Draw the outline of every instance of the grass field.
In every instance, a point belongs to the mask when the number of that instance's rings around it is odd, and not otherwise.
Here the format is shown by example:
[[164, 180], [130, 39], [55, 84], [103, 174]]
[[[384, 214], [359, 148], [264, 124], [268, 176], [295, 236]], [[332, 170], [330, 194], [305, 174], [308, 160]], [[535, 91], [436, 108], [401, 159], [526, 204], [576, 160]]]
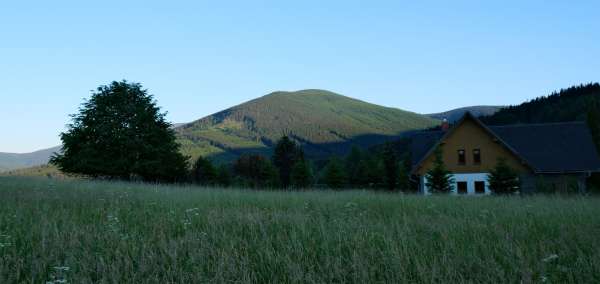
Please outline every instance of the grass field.
[[272, 192], [145, 185], [67, 180], [0, 177], [0, 283], [170, 283], [235, 282], [277, 283], [384, 282], [474, 282], [515, 283], [519, 282], [578, 283], [600, 282], [600, 200], [596, 198], [573, 197], [475, 198], [408, 196], [357, 191], [343, 192]]

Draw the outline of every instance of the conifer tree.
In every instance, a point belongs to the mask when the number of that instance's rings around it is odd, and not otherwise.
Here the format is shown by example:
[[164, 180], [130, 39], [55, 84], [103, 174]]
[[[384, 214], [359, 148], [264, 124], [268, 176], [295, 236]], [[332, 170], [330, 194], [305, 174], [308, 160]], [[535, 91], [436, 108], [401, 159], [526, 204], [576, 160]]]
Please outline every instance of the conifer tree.
[[586, 118], [589, 129], [597, 149], [600, 153], [600, 108], [598, 100], [594, 98], [589, 104]]
[[326, 184], [332, 189], [341, 189], [345, 185], [346, 177], [341, 163], [337, 157], [332, 157], [325, 168], [324, 180]]
[[277, 143], [275, 147], [272, 159], [275, 167], [277, 167], [282, 187], [286, 188], [290, 186], [291, 182], [291, 173], [295, 163], [299, 161], [304, 159], [304, 154], [301, 148], [293, 141], [287, 136], [283, 136]]
[[217, 171], [217, 182], [220, 186], [225, 187], [227, 187], [231, 186], [232, 180], [229, 167], [223, 164], [221, 165], [220, 165]]
[[350, 152], [345, 160], [345, 170], [348, 176], [348, 182], [351, 187], [358, 187], [362, 185], [362, 181], [364, 180], [364, 176], [365, 172], [361, 171], [361, 163], [363, 154], [361, 150], [357, 146], [353, 146]]
[[387, 190], [392, 191], [396, 189], [398, 185], [399, 163], [397, 154], [394, 148], [392, 143], [387, 143], [384, 148], [382, 155], [383, 155], [383, 162], [385, 171], [384, 175], [385, 179], [385, 185]]
[[292, 169], [291, 174], [291, 181], [293, 186], [297, 188], [308, 188], [311, 184], [312, 176], [312, 172], [309, 163], [305, 159], [301, 159], [301, 160], [295, 163]]
[[399, 163], [398, 176], [398, 188], [403, 191], [410, 191], [411, 187], [410, 180], [410, 176], [409, 169], [406, 164], [404, 160]]
[[234, 170], [236, 174], [248, 183], [247, 185], [254, 188], [259, 188], [266, 187], [271, 188], [279, 186], [279, 179], [277, 170], [268, 159], [263, 156], [254, 154], [245, 154], [238, 158], [234, 164]]
[[426, 178], [427, 180], [426, 185], [429, 189], [431, 193], [450, 193], [453, 189], [453, 185], [454, 181], [452, 177], [451, 172], [447, 170], [443, 161], [442, 152], [441, 147], [437, 147], [434, 153], [435, 157], [434, 161], [433, 166], [426, 174]]
[[497, 162], [494, 169], [490, 170], [488, 177], [488, 181], [490, 190], [495, 194], [501, 195], [502, 194], [512, 194], [520, 190], [520, 181], [518, 173], [507, 164], [505, 159], [501, 158]]
[[215, 185], [217, 178], [217, 172], [215, 168], [212, 164], [211, 161], [203, 157], [199, 157], [194, 164], [192, 170], [192, 177], [194, 182], [198, 184], [205, 185]]

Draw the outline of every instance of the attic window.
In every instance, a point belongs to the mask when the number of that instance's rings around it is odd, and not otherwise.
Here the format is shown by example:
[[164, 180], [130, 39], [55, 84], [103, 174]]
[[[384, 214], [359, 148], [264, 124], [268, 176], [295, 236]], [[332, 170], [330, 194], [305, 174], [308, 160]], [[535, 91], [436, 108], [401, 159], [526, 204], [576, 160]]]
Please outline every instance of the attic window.
[[473, 160], [474, 164], [481, 164], [481, 153], [480, 149], [474, 149], [473, 152]]
[[465, 165], [466, 163], [465, 149], [461, 149], [457, 151], [458, 153], [458, 164], [461, 165]]

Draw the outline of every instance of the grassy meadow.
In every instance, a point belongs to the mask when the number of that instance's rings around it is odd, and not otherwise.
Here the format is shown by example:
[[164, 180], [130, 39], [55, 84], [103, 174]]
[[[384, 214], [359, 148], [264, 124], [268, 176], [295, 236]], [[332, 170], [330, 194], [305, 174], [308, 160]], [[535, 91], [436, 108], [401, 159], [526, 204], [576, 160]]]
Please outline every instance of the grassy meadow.
[[600, 282], [600, 199], [592, 197], [569, 197], [547, 196], [501, 198], [497, 197], [428, 197], [358, 191], [333, 192], [329, 191], [278, 192], [223, 189], [31, 178], [0, 177], [0, 283], [195, 283], [214, 282], [297, 283], [437, 282], [442, 283], [471, 282], [504, 283], [581, 283]]

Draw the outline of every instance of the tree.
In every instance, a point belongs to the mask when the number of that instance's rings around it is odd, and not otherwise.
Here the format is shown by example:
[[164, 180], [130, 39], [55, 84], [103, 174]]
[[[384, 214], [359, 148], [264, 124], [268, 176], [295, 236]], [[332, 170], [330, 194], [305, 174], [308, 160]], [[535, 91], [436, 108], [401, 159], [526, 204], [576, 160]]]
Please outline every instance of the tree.
[[265, 187], [274, 187], [278, 186], [279, 182], [277, 171], [269, 160], [263, 156], [254, 154], [246, 154], [237, 159], [234, 165], [234, 170], [236, 174], [244, 179], [249, 183], [248, 186], [256, 188]]
[[341, 189], [345, 184], [346, 177], [342, 166], [340, 160], [336, 157], [332, 157], [325, 168], [325, 172], [324, 177], [325, 182], [330, 188], [335, 189]]
[[382, 155], [383, 155], [383, 161], [385, 172], [384, 179], [387, 190], [392, 191], [397, 188], [399, 169], [399, 163], [397, 155], [392, 143], [387, 143], [384, 148]]
[[285, 188], [289, 187], [291, 183], [291, 173], [295, 163], [299, 161], [304, 159], [304, 154], [301, 148], [293, 141], [287, 136], [283, 136], [277, 143], [275, 147], [273, 157], [272, 159], [275, 166], [279, 171], [279, 176], [281, 181], [281, 185]]
[[587, 119], [587, 124], [597, 149], [600, 153], [600, 107], [597, 99], [593, 98], [590, 102], [588, 107], [586, 121]]
[[432, 193], [448, 193], [452, 191], [454, 181], [452, 177], [451, 172], [447, 170], [443, 161], [441, 147], [437, 147], [434, 153], [435, 157], [433, 166], [426, 174], [426, 178], [427, 180], [426, 185]]
[[363, 155], [361, 151], [357, 146], [353, 146], [350, 152], [347, 156], [345, 160], [345, 170], [348, 175], [348, 182], [350, 186], [354, 187], [358, 187], [363, 185], [364, 177], [365, 172], [361, 171], [361, 162], [363, 159]]
[[398, 180], [397, 184], [399, 189], [403, 191], [410, 191], [411, 188], [409, 168], [404, 160], [399, 163], [398, 174]]
[[[600, 154], [600, 104], [595, 97], [589, 102], [587, 116], [586, 118], [588, 127], [597, 150]], [[590, 188], [592, 192], [597, 192], [600, 188], [600, 173], [592, 173], [587, 182], [588, 184], [588, 188]]]
[[360, 176], [361, 177], [360, 184], [364, 186], [375, 187], [379, 187], [383, 180], [383, 173], [385, 172], [382, 159], [379, 155], [371, 155], [363, 158], [359, 166]]
[[223, 164], [221, 165], [220, 165], [217, 171], [217, 182], [220, 186], [225, 187], [229, 187], [232, 183], [230, 171], [229, 167]]
[[165, 120], [165, 113], [161, 113], [152, 96], [139, 83], [118, 82], [114, 81], [110, 85], [98, 87], [89, 100], [83, 103], [78, 114], [72, 115], [72, 123], [68, 126], [68, 130], [60, 135], [62, 142], [62, 153], [53, 155], [50, 162], [64, 172], [94, 177], [129, 180], [134, 179], [141, 179], [145, 181], [178, 181], [185, 177], [188, 167], [187, 158], [179, 153], [179, 147], [170, 123]]
[[217, 179], [217, 172], [215, 168], [209, 160], [203, 157], [199, 157], [194, 164], [192, 168], [192, 178], [194, 182], [203, 185], [212, 185], [216, 183]]
[[490, 189], [494, 194], [512, 194], [520, 190], [520, 181], [518, 173], [507, 164], [505, 159], [501, 158], [497, 162], [494, 169], [490, 170], [488, 177], [488, 181]]
[[299, 188], [306, 188], [310, 186], [312, 177], [312, 172], [309, 164], [306, 160], [302, 159], [294, 164], [291, 173], [291, 182], [294, 187]]

